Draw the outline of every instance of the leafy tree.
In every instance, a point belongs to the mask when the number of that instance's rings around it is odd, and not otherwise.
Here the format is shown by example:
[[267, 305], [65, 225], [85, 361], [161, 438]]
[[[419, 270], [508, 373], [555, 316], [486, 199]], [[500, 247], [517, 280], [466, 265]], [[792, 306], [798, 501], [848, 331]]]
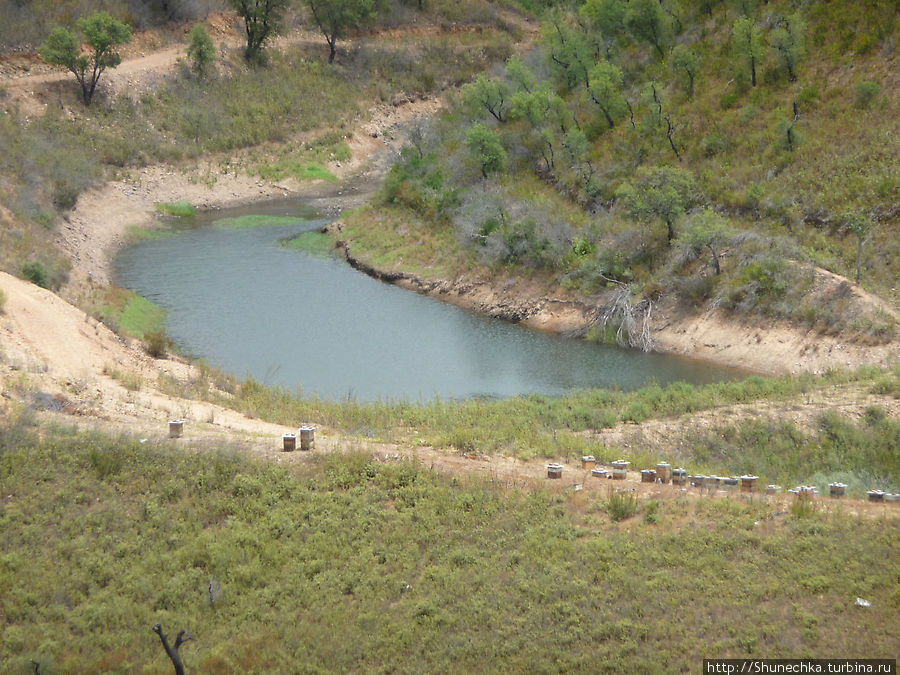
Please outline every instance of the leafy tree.
[[584, 132], [580, 129], [573, 127], [565, 134], [563, 143], [570, 156], [571, 160], [574, 162], [586, 156], [590, 149], [590, 144]]
[[581, 15], [593, 26], [598, 29], [605, 38], [610, 39], [623, 32], [625, 28], [624, 22], [627, 4], [624, 0], [587, 0], [581, 10]]
[[248, 62], [255, 62], [260, 59], [264, 43], [271, 37], [277, 34], [282, 27], [283, 15], [292, 0], [228, 0], [231, 6], [244, 21], [246, 40], [245, 57]]
[[716, 275], [720, 274], [721, 270], [719, 256], [721, 249], [733, 235], [732, 231], [727, 222], [711, 208], [707, 207], [697, 213], [690, 216], [687, 227], [678, 238], [679, 244], [684, 248], [698, 254], [705, 248], [709, 250], [712, 256]]
[[670, 30], [665, 12], [658, 0], [630, 0], [624, 19], [624, 24], [629, 33], [637, 40], [648, 42], [655, 48], [660, 58], [664, 57], [663, 45], [667, 43], [670, 36]]
[[82, 97], [85, 105], [91, 104], [100, 77], [107, 68], [116, 68], [121, 62], [121, 57], [115, 50], [116, 46], [130, 42], [131, 36], [131, 28], [104, 12], [97, 12], [77, 20], [76, 25], [84, 37], [89, 48], [89, 55], [83, 54], [80, 42], [76, 35], [64, 27], [56, 27], [39, 49], [39, 53], [48, 63], [63, 66], [74, 74], [82, 90]]
[[499, 135], [493, 130], [481, 123], [475, 123], [468, 131], [465, 144], [475, 156], [481, 170], [482, 176], [486, 179], [489, 173], [501, 170], [506, 157], [506, 153], [500, 141]]
[[792, 152], [801, 145], [804, 139], [802, 135], [796, 127], [799, 120], [799, 115], [797, 103], [793, 102], [793, 116], [789, 119], [785, 119], [779, 122], [777, 128], [775, 142], [774, 144], [777, 149]]
[[720, 4], [722, 0], [701, 0], [699, 3], [699, 9], [707, 14], [711, 18], [713, 14], [713, 9], [716, 4]]
[[537, 89], [537, 80], [533, 72], [516, 56], [511, 56], [508, 60], [506, 66], [506, 74], [511, 83], [520, 91], [531, 93]]
[[842, 219], [846, 228], [857, 237], [856, 283], [859, 283], [861, 276], [861, 261], [863, 244], [876, 224], [866, 215], [859, 212], [848, 212], [843, 215]]
[[797, 81], [796, 69], [798, 65], [806, 55], [805, 39], [806, 23], [800, 15], [796, 13], [779, 19], [771, 33], [770, 44], [780, 65], [787, 71], [790, 81]]
[[757, 85], [757, 66], [761, 63], [765, 53], [765, 45], [762, 31], [752, 18], [742, 17], [734, 21], [732, 28], [732, 48], [739, 67], [739, 72], [744, 73], [744, 68], [748, 69], [751, 76], [752, 87]]
[[531, 153], [543, 160], [545, 170], [549, 172], [555, 169], [555, 145], [560, 134], [565, 136], [572, 124], [572, 114], [561, 97], [546, 86], [531, 93], [520, 91], [513, 96], [510, 103], [510, 120], [525, 120], [531, 127], [530, 133], [521, 139]]
[[641, 167], [636, 173], [634, 183], [625, 183], [616, 192], [617, 200], [621, 201], [631, 217], [644, 222], [651, 222], [655, 220], [663, 220], [667, 226], [667, 241], [670, 245], [674, 237], [674, 221], [684, 214], [692, 198], [693, 186], [693, 176], [689, 171], [671, 167]]
[[548, 47], [547, 51], [554, 77], [568, 88], [573, 89], [580, 85], [587, 87], [589, 83], [588, 72], [595, 62], [599, 47], [585, 31], [580, 28], [573, 28], [568, 25], [558, 16], [551, 16], [547, 23], [548, 27], [545, 41]]
[[737, 13], [744, 17], [749, 17], [756, 13], [759, 5], [759, 0], [730, 0], [729, 4], [734, 8]]
[[209, 69], [215, 58], [215, 47], [212, 39], [203, 24], [197, 24], [191, 30], [189, 34], [189, 44], [187, 52], [188, 57], [191, 63], [191, 68], [198, 77], [205, 77]]
[[477, 111], [483, 108], [500, 123], [506, 121], [504, 116], [509, 105], [508, 101], [511, 92], [509, 86], [504, 82], [495, 78], [489, 78], [482, 73], [478, 75], [475, 81], [462, 86], [462, 98], [465, 105], [471, 110]]
[[355, 27], [366, 23], [374, 16], [375, 8], [374, 0], [305, 0], [313, 16], [314, 21], [329, 45], [329, 64], [333, 64], [336, 53], [336, 41], [344, 37], [349, 27]]
[[605, 117], [609, 127], [613, 127], [615, 123], [615, 118], [624, 114], [626, 110], [626, 104], [623, 92], [624, 80], [622, 70], [605, 60], [596, 64], [589, 74], [589, 84], [587, 88], [589, 98], [598, 106]]
[[687, 95], [689, 99], [693, 97], [694, 87], [699, 70], [700, 60], [697, 54], [691, 49], [685, 45], [677, 45], [672, 52], [672, 59], [671, 63], [673, 71], [685, 79], [686, 85]]

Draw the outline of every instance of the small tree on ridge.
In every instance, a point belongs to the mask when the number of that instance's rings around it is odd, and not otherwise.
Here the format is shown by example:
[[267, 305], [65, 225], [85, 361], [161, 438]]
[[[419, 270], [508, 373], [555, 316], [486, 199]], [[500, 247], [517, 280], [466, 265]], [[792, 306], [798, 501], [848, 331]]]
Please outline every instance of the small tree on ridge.
[[686, 249], [698, 254], [705, 248], [710, 251], [716, 275], [721, 273], [720, 259], [719, 257], [721, 249], [731, 238], [733, 233], [727, 222], [712, 209], [707, 207], [695, 214], [689, 216], [688, 223], [684, 231], [678, 238], [679, 244]]
[[368, 22], [374, 15], [375, 7], [374, 0], [304, 0], [312, 13], [314, 21], [324, 36], [330, 49], [328, 63], [332, 64], [335, 58], [337, 40], [345, 37], [348, 28], [359, 26]]
[[107, 68], [116, 68], [121, 62], [121, 57], [114, 49], [119, 45], [127, 43], [131, 40], [131, 28], [104, 12], [97, 12], [77, 20], [76, 25], [85, 38], [90, 50], [89, 55], [83, 54], [80, 41], [76, 35], [64, 27], [55, 27], [38, 51], [44, 60], [51, 64], [63, 66], [74, 74], [82, 90], [82, 98], [85, 105], [91, 104], [100, 77]]
[[859, 283], [861, 276], [861, 261], [863, 244], [868, 237], [875, 224], [868, 216], [863, 213], [857, 212], [848, 212], [843, 215], [842, 219], [846, 228], [857, 237], [856, 274], [856, 282]]
[[290, 0], [228, 0], [231, 6], [244, 21], [246, 38], [245, 59], [249, 62], [254, 62], [259, 60], [265, 42], [281, 30], [284, 11], [290, 6]]
[[215, 58], [215, 47], [212, 39], [203, 24], [197, 24], [191, 30], [189, 34], [190, 43], [187, 52], [188, 57], [191, 63], [191, 68], [196, 75], [201, 78], [205, 77]]
[[468, 131], [465, 144], [470, 150], [477, 161], [483, 177], [487, 179], [488, 173], [500, 171], [506, 158], [506, 153], [500, 141], [499, 135], [493, 130], [479, 122], [473, 125]]

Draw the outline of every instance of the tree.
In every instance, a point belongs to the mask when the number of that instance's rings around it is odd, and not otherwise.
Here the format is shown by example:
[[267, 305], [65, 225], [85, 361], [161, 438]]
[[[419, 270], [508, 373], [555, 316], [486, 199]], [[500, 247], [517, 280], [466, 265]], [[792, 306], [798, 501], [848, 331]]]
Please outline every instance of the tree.
[[865, 214], [857, 212], [848, 212], [843, 215], [842, 219], [846, 228], [857, 237], [856, 283], [859, 283], [861, 276], [861, 261], [863, 244], [876, 224]]
[[660, 58], [664, 57], [663, 45], [668, 41], [670, 30], [666, 16], [659, 0], [630, 0], [624, 19], [624, 26], [635, 39], [648, 42], [655, 48]]
[[116, 68], [121, 62], [121, 57], [115, 50], [116, 46], [130, 42], [131, 36], [131, 28], [104, 12], [97, 12], [78, 20], [75, 25], [83, 35], [89, 48], [89, 55], [83, 54], [80, 42], [76, 35], [64, 27], [56, 27], [39, 49], [39, 53], [48, 63], [63, 66], [74, 74], [82, 90], [82, 98], [85, 105], [91, 104], [100, 77], [107, 68]]
[[751, 16], [756, 13], [759, 5], [759, 0], [730, 0], [729, 4], [734, 8], [736, 12], [742, 16], [747, 17]]
[[615, 122], [614, 118], [625, 114], [626, 106], [623, 92], [624, 80], [622, 71], [616, 66], [604, 60], [596, 64], [589, 74], [589, 84], [587, 88], [589, 98], [600, 108], [610, 128], [614, 126]]
[[684, 213], [692, 198], [693, 186], [693, 176], [689, 171], [671, 167], [641, 167], [636, 173], [634, 183], [625, 183], [617, 190], [616, 199], [622, 202], [631, 217], [641, 221], [648, 222], [658, 219], [664, 221], [667, 226], [667, 241], [670, 245], [674, 237], [674, 221]]
[[333, 64], [336, 53], [336, 41], [343, 38], [348, 27], [361, 25], [369, 21], [374, 15], [375, 8], [374, 0], [305, 0], [313, 16], [314, 22], [323, 34], [330, 49], [328, 63]]
[[499, 122], [505, 122], [505, 115], [511, 90], [506, 83], [495, 78], [490, 78], [481, 73], [474, 81], [463, 86], [461, 91], [464, 104], [471, 110], [480, 112], [482, 107]]
[[679, 245], [697, 255], [705, 248], [709, 250], [712, 256], [716, 275], [720, 274], [721, 270], [719, 256], [721, 249], [732, 236], [732, 232], [726, 221], [712, 209], [708, 207], [689, 217], [687, 227], [678, 238]]
[[468, 131], [465, 144], [475, 156], [480, 167], [483, 178], [487, 178], [489, 172], [501, 171], [506, 157], [506, 153], [500, 141], [499, 136], [495, 131], [480, 123], [475, 123]]
[[588, 86], [588, 72], [596, 60], [599, 47], [583, 29], [571, 27], [564, 22], [561, 16], [551, 14], [547, 23], [548, 28], [545, 40], [548, 46], [547, 52], [554, 77], [568, 88], [573, 89], [579, 85]]
[[676, 75], [681, 75], [686, 81], [687, 96], [690, 100], [693, 96], [696, 78], [699, 72], [699, 67], [700, 61], [698, 55], [688, 47], [684, 45], [677, 45], [672, 52], [672, 57], [671, 66]]
[[581, 15], [597, 28], [606, 39], [611, 39], [625, 30], [624, 20], [627, 6], [626, 0], [587, 0], [581, 10]]
[[275, 35], [281, 30], [284, 12], [290, 4], [290, 0], [228, 0], [231, 6], [244, 21], [246, 38], [245, 59], [249, 62], [257, 62], [261, 57], [264, 44], [269, 38]]
[[806, 24], [800, 15], [795, 13], [791, 15], [780, 18], [771, 33], [771, 46], [780, 65], [787, 71], [789, 79], [792, 83], [797, 80], [796, 69], [806, 54], [805, 40]]
[[732, 46], [734, 55], [740, 68], [739, 72], [743, 73], [745, 68], [749, 69], [752, 87], [757, 85], [757, 65], [761, 63], [764, 56], [764, 50], [765, 46], [761, 29], [750, 17], [742, 17], [734, 21], [732, 28]]
[[215, 47], [212, 39], [203, 24], [197, 24], [190, 30], [189, 37], [190, 42], [187, 51], [187, 55], [191, 63], [191, 68], [198, 77], [205, 77], [209, 69], [215, 58]]
[[520, 91], [531, 93], [537, 89], [537, 80], [534, 74], [517, 56], [513, 55], [507, 60], [506, 69], [506, 76], [515, 87]]
[[509, 119], [514, 120], [524, 120], [530, 127], [529, 132], [520, 138], [524, 145], [535, 157], [539, 156], [544, 164], [544, 170], [549, 173], [555, 169], [555, 148], [559, 135], [565, 136], [572, 124], [572, 115], [563, 99], [548, 87], [544, 86], [531, 92], [521, 91], [514, 94], [510, 102]]

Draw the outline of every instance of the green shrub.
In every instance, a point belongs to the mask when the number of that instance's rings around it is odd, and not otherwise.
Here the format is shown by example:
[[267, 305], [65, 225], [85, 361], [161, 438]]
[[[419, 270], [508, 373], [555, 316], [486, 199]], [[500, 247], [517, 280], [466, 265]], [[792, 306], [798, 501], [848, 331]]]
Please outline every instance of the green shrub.
[[862, 81], [857, 84], [856, 91], [856, 95], [854, 103], [857, 108], [862, 109], [868, 109], [881, 93], [881, 87], [878, 83], [871, 81]]
[[636, 495], [632, 492], [625, 492], [611, 488], [606, 499], [603, 503], [603, 509], [615, 523], [634, 516], [638, 512], [640, 507]]
[[46, 288], [50, 288], [49, 274], [47, 269], [43, 262], [36, 260], [25, 263], [22, 267], [22, 274], [23, 278], [41, 287]]
[[203, 24], [197, 24], [191, 30], [189, 34], [190, 43], [188, 47], [187, 54], [190, 61], [192, 71], [199, 77], [203, 77], [207, 75], [211, 66], [215, 59], [215, 47], [212, 39]]
[[148, 354], [154, 358], [161, 359], [166, 358], [169, 349], [173, 343], [164, 330], [161, 329], [157, 331], [145, 334], [144, 346]]
[[647, 406], [639, 401], [635, 401], [626, 409], [622, 416], [622, 421], [639, 423], [645, 420], [650, 416], [650, 412]]

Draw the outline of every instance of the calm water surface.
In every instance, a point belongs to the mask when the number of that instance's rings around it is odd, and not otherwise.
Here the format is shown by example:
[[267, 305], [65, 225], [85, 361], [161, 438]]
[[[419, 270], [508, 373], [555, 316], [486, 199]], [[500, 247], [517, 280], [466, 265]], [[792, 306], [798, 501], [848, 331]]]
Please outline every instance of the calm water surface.
[[[281, 202], [197, 215], [189, 227], [172, 237], [139, 243], [122, 252], [115, 261], [120, 284], [169, 309], [167, 330], [181, 349], [239, 376], [250, 375], [268, 384], [277, 384], [334, 399], [429, 399], [435, 397], [508, 396], [531, 392], [559, 394], [590, 387], [638, 388], [654, 380], [663, 383], [678, 380], [703, 383], [734, 377], [737, 373], [675, 357], [635, 352], [542, 334], [500, 320], [478, 317], [453, 306], [371, 279], [338, 260], [318, 258], [279, 246], [282, 239], [320, 227], [326, 222], [298, 203]], [[296, 224], [237, 229], [209, 226], [214, 220], [248, 214], [298, 216]]]

